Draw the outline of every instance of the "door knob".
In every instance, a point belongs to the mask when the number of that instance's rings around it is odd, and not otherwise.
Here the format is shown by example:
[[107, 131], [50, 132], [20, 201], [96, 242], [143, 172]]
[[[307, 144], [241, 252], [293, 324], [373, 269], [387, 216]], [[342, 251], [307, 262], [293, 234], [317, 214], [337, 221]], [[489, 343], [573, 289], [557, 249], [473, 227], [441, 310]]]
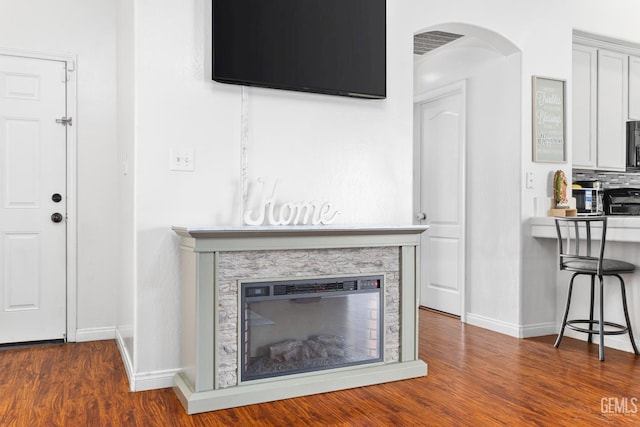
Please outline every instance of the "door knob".
[[418, 221], [422, 221], [427, 219], [427, 217], [426, 213], [423, 212], [416, 214], [416, 218]]
[[53, 213], [51, 216], [51, 218], [52, 222], [57, 223], [61, 222], [63, 219], [63, 215], [59, 213]]

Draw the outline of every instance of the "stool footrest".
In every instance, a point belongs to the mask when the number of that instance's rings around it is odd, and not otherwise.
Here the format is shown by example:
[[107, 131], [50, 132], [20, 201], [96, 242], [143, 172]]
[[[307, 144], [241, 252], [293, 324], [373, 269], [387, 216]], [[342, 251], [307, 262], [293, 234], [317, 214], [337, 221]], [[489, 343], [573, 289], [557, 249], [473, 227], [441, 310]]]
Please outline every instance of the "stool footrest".
[[[596, 335], [600, 333], [599, 329], [600, 321], [598, 320], [574, 319], [576, 320], [566, 320], [566, 327], [576, 331], [591, 334], [596, 334]], [[624, 334], [628, 332], [628, 328], [620, 324], [604, 321], [604, 325], [616, 329], [614, 330], [604, 330], [603, 333], [605, 335], [617, 335]], [[582, 327], [577, 325], [585, 325], [583, 324], [589, 325], [589, 328]]]

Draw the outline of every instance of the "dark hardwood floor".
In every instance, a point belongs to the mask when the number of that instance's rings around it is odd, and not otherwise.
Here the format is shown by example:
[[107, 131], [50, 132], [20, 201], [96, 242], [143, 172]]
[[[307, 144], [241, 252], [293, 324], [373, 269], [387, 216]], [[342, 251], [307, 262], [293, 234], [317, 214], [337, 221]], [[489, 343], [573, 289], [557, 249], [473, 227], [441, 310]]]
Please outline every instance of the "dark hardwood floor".
[[5, 350], [0, 351], [0, 426], [289, 426], [313, 425], [326, 426], [436, 426], [533, 425], [575, 426], [596, 425], [640, 425], [640, 356], [607, 348], [605, 362], [598, 362], [597, 346], [566, 337], [560, 350], [552, 347], [553, 336], [521, 340], [460, 323], [457, 319], [428, 311], [420, 310], [420, 357], [429, 364], [429, 375], [423, 378], [187, 416], [171, 389], [131, 393], [115, 341], [105, 341]]

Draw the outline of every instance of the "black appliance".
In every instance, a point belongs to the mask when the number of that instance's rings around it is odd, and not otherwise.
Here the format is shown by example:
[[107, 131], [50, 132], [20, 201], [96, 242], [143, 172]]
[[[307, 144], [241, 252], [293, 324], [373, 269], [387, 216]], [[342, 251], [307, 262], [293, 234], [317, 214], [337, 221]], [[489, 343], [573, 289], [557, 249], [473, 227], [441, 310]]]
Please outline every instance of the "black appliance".
[[640, 121], [629, 121], [626, 125], [627, 152], [626, 169], [629, 171], [640, 171]]
[[386, 0], [213, 0], [212, 57], [212, 79], [218, 82], [347, 96], [380, 99], [386, 97]]
[[608, 189], [604, 190], [603, 202], [606, 215], [631, 215], [635, 216], [640, 215], [640, 188], [617, 188], [615, 189]]

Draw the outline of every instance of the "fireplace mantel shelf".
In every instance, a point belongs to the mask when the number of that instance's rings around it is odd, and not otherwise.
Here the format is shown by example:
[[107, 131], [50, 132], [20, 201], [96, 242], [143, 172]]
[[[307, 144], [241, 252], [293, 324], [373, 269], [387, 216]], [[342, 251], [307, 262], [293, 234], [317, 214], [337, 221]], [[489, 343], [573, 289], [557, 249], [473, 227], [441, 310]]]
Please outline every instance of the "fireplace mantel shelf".
[[186, 226], [188, 227], [176, 226], [173, 227], [174, 232], [183, 237], [202, 238], [227, 238], [231, 237], [240, 238], [244, 237], [283, 236], [295, 237], [299, 236], [320, 235], [330, 236], [337, 235], [370, 235], [374, 234], [378, 235], [399, 234], [419, 234], [427, 230], [429, 226], [419, 225], [375, 225], [353, 226], [344, 225], [332, 226], [322, 226], [317, 226]]

